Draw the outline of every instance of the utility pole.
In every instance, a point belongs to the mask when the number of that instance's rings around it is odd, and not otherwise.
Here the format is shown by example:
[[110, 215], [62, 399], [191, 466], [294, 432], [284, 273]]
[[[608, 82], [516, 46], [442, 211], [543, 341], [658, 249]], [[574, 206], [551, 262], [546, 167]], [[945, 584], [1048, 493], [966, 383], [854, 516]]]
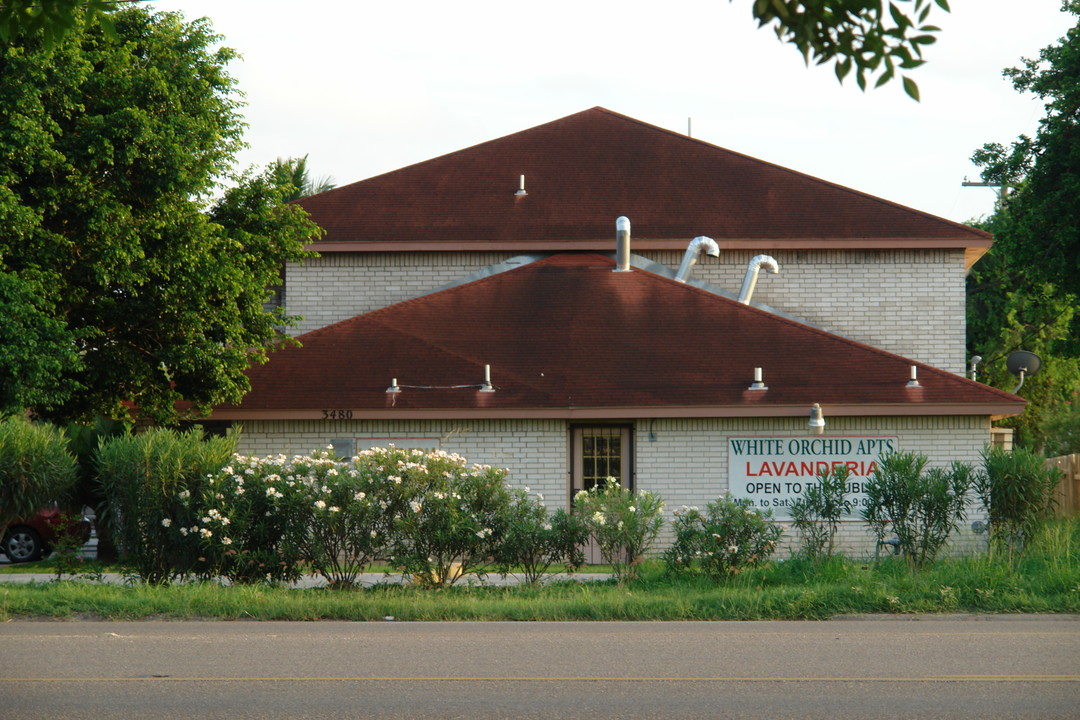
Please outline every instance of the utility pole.
[[1008, 188], [1008, 184], [997, 183], [969, 181], [966, 175], [962, 183], [962, 187], [986, 187], [995, 188], [997, 197], [995, 205], [995, 210], [999, 209], [1005, 197], [1007, 196]]

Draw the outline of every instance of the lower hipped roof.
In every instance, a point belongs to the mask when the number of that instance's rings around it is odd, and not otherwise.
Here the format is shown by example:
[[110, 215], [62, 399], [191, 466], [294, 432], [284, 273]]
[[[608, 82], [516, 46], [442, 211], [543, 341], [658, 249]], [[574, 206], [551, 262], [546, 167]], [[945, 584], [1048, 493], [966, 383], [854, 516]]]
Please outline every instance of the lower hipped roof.
[[[938, 369], [765, 312], [646, 271], [614, 272], [611, 258], [589, 253], [556, 255], [508, 271], [361, 315], [300, 336], [301, 347], [274, 352], [269, 362], [248, 370], [253, 389], [240, 406], [221, 406], [214, 418], [321, 418], [325, 411], [346, 411], [352, 418], [549, 417], [569, 418], [775, 416], [805, 415], [813, 402], [821, 403], [831, 415], [1006, 415], [1023, 411], [1023, 399]], [[762, 368], [767, 390], [749, 390], [756, 366]], [[494, 392], [481, 392], [485, 365], [490, 365]], [[917, 365], [919, 386], [909, 388], [910, 366]], [[386, 392], [395, 377], [402, 392]]]

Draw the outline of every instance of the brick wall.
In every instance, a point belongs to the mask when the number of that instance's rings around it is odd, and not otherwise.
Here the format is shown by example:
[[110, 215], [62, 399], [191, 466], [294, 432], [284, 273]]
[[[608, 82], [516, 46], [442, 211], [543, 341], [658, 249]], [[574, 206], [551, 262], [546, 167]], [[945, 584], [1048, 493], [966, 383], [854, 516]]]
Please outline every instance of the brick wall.
[[[550, 508], [568, 507], [569, 469], [568, 424], [559, 420], [483, 420], [464, 423], [445, 421], [353, 421], [252, 421], [245, 425], [240, 442], [241, 453], [262, 455], [306, 453], [340, 439], [354, 440], [356, 449], [394, 442], [400, 446], [433, 447], [462, 454], [472, 462], [508, 467], [512, 484], [543, 493]], [[643, 419], [634, 423], [634, 467], [636, 488], [661, 494], [667, 503], [667, 521], [679, 505], [703, 506], [728, 490], [728, 437], [746, 435], [765, 435], [777, 437], [806, 437], [806, 422], [798, 418]], [[978, 464], [980, 451], [989, 439], [989, 418], [963, 417], [859, 418], [829, 417], [826, 437], [848, 435], [898, 435], [902, 450], [925, 453], [934, 466], [944, 466], [955, 460]], [[874, 541], [861, 522], [847, 522], [841, 529], [841, 545], [848, 553], [873, 555]], [[982, 542], [965, 527], [954, 546], [969, 550]], [[980, 518], [972, 502], [967, 523]], [[669, 523], [662, 538], [665, 543], [670, 538]]]
[[289, 263], [286, 267], [286, 288], [284, 300], [288, 314], [304, 316], [304, 320], [290, 333], [301, 334], [364, 313], [424, 294], [444, 285], [460, 280], [487, 266], [502, 262], [518, 253], [329, 253], [301, 264]]
[[[870, 250], [866, 251], [778, 251], [770, 253], [780, 264], [780, 274], [760, 273], [752, 301], [763, 303], [823, 328], [869, 345], [963, 375], [965, 367], [965, 274], [963, 250]], [[741, 288], [749, 259], [758, 253], [723, 251], [719, 258], [705, 257], [694, 267], [692, 276], [737, 294]], [[669, 251], [640, 253], [653, 261], [678, 268], [683, 253]]]
[[[753, 299], [824, 328], [879, 348], [962, 375], [965, 369], [965, 297], [963, 252], [942, 250], [882, 251], [778, 251], [773, 254], [781, 265], [780, 275], [761, 273]], [[330, 253], [301, 265], [289, 264], [286, 269], [285, 305], [288, 313], [306, 318], [294, 332], [298, 334], [425, 293], [507, 259], [514, 253]], [[693, 277], [738, 294], [751, 252], [723, 252], [719, 258], [706, 257], [695, 267]], [[682, 252], [643, 252], [643, 256], [675, 269], [681, 261]]]
[[323, 448], [336, 439], [353, 439], [357, 450], [394, 443], [400, 447], [437, 447], [447, 452], [459, 453], [471, 462], [502, 467], [509, 470], [509, 481], [516, 486], [529, 486], [532, 491], [544, 494], [546, 502], [553, 507], [565, 507], [569, 504], [567, 466], [568, 444], [566, 423], [554, 420], [483, 420], [464, 423], [445, 421], [254, 421], [245, 423], [240, 440], [240, 452], [253, 455], [304, 454]]

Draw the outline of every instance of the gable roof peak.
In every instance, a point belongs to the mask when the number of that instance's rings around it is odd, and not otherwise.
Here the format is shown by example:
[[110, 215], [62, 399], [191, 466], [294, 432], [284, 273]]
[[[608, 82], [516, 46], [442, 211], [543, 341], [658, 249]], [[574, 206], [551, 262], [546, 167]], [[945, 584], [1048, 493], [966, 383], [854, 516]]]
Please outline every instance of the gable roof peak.
[[[637, 249], [680, 249], [686, 239], [704, 234], [717, 240], [722, 249], [754, 249], [987, 248], [992, 240], [987, 233], [761, 160], [597, 106], [568, 116], [298, 201], [328, 234], [311, 248], [322, 251], [483, 250], [605, 250], [610, 244], [612, 220], [623, 214], [633, 219]], [[527, 193], [518, 193], [520, 176], [525, 175]]]

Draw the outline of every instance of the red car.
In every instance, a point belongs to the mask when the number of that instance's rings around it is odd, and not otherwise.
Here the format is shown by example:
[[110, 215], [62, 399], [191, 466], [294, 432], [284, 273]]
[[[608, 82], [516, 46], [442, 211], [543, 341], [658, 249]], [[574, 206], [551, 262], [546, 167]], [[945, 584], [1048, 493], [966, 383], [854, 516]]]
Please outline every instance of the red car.
[[[0, 547], [0, 551], [13, 563], [18, 563], [35, 561], [50, 553], [60, 534], [63, 530], [65, 520], [71, 518], [70, 514], [62, 512], [56, 504], [50, 507], [44, 508], [30, 518], [20, 518], [13, 521], [4, 534]], [[72, 533], [85, 544], [91, 533], [91, 524], [86, 518], [82, 517], [72, 527]]]

